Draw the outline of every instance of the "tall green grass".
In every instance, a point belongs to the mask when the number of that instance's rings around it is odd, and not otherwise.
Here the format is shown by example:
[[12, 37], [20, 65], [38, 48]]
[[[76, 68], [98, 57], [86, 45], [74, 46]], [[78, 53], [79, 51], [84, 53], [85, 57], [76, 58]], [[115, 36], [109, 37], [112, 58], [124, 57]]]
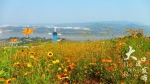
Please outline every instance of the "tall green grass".
[[[129, 37], [120, 38], [105, 40], [90, 41], [82, 42], [74, 42], [68, 41], [64, 42], [50, 43], [52, 42], [36, 43], [39, 45], [32, 46], [32, 43], [31, 46], [27, 48], [16, 47], [10, 46], [12, 47], [1, 47], [0, 50], [0, 83], [5, 83], [9, 84], [8, 81], [12, 84], [141, 84], [145, 83], [146, 84], [150, 83], [150, 68], [149, 70], [150, 64], [149, 65], [150, 57], [150, 38], [146, 37], [140, 37], [136, 38], [131, 36]], [[123, 59], [127, 57], [126, 54], [129, 50], [129, 46], [130, 46], [136, 51], [131, 54], [131, 56], [136, 56], [138, 60], [135, 60], [130, 57], [129, 61]], [[147, 60], [143, 62], [141, 62], [141, 66], [136, 66], [137, 61], [142, 59], [144, 56]], [[148, 73], [142, 73], [142, 68], [143, 68], [147, 66], [146, 71]], [[144, 74], [147, 75], [147, 80], [145, 80], [145, 81], [141, 78]], [[48, 54], [48, 53], [52, 53], [53, 54]], [[127, 74], [124, 73], [126, 72]]]

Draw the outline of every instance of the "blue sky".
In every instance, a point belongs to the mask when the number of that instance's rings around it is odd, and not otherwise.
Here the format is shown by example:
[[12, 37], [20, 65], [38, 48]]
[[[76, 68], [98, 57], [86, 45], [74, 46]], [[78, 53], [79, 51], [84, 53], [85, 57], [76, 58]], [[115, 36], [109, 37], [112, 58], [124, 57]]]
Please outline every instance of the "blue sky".
[[0, 0], [0, 24], [31, 24], [42, 23], [40, 24], [49, 23], [76, 23], [89, 22], [108, 21], [133, 21], [142, 23], [148, 25], [150, 25], [150, 0]]

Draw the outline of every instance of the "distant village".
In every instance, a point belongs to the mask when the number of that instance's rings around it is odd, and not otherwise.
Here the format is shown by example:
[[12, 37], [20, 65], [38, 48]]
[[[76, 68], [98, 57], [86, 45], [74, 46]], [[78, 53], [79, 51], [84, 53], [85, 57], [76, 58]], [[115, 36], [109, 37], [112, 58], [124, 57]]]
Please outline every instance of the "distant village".
[[[11, 43], [17, 44], [15, 43], [22, 45], [20, 44], [25, 44], [33, 42], [35, 43], [36, 42], [41, 42], [52, 41], [52, 38], [45, 39], [47, 38], [43, 37], [29, 37], [31, 38], [25, 37], [15, 37], [11, 36], [10, 38], [4, 38], [6, 39], [0, 38], [0, 44], [13, 44]], [[63, 27], [45, 26], [33, 25], [35, 26], [31, 26], [31, 28], [34, 28], [35, 30], [35, 32], [39, 32], [52, 31], [47, 34], [53, 34], [51, 33], [55, 30], [53, 29], [58, 29], [58, 31], [61, 29], [65, 29], [65, 32], [72, 32], [74, 30], [81, 30], [79, 29], [84, 30], [90, 30], [87, 28], [73, 27]], [[0, 26], [0, 34], [4, 33], [13, 32], [22, 32], [23, 29], [26, 28], [30, 27], [29, 25], [20, 26], [12, 25], [4, 25]], [[64, 41], [68, 39], [62, 38], [57, 38], [57, 41]], [[11, 42], [11, 39], [17, 39], [17, 41], [15, 42]], [[70, 31], [67, 31], [67, 29], [70, 29]], [[59, 32], [58, 34], [60, 35]]]
[[[58, 31], [58, 35], [61, 35], [61, 33], [83, 33], [83, 31], [90, 31], [90, 30], [89, 28], [81, 27], [60, 27], [56, 26], [42, 25], [43, 26], [39, 25], [25, 25], [21, 26], [13, 25], [1, 25], [0, 28], [0, 34], [6, 33], [11, 32], [9, 33], [14, 32], [22, 32], [23, 29], [28, 28], [33, 28], [34, 30], [34, 32], [38, 33], [47, 32], [47, 34], [51, 34], [55, 31], [56, 33], [56, 29]], [[10, 38], [7, 38], [3, 39], [5, 38], [0, 38], [0, 44], [7, 43], [12, 43], [25, 44], [29, 42], [39, 42], [39, 41], [43, 42], [48, 41], [52, 41], [52, 38], [47, 39], [44, 37], [30, 37], [29, 39], [26, 37], [18, 37], [20, 36], [16, 37], [10, 36]], [[62, 38], [57, 38], [57, 41], [64, 41], [68, 39]], [[13, 42], [9, 41], [13, 38], [17, 39], [17, 42]]]
[[23, 25], [21, 26], [17, 25], [19, 26], [15, 25], [0, 25], [0, 33], [9, 32], [16, 32], [21, 31], [25, 28], [35, 28], [33, 29], [37, 32], [51, 30], [58, 29], [59, 31], [62, 30], [66, 30], [64, 31], [71, 30], [81, 30], [90, 31], [90, 28], [83, 27], [69, 26], [64, 26], [66, 27], [62, 26], [58, 26], [44, 25]]

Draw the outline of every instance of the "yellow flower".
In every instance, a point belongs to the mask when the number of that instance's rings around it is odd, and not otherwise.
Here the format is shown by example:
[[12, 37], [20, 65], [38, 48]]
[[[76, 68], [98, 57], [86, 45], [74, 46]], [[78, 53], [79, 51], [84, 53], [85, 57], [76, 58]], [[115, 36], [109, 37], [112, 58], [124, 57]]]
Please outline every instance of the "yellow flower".
[[53, 64], [48, 64], [48, 68], [49, 67]]
[[19, 65], [20, 63], [19, 62], [15, 62], [14, 65]]
[[33, 73], [33, 71], [29, 71], [31, 72], [25, 72], [24, 74], [25, 76]]
[[29, 57], [32, 59], [34, 59], [34, 56], [32, 55]]
[[104, 40], [102, 43], [103, 44], [105, 44]]
[[6, 82], [6, 84], [10, 84], [11, 83], [11, 79], [7, 79]]
[[27, 67], [32, 67], [32, 64], [31, 63], [27, 63]]
[[60, 71], [61, 69], [59, 66], [58, 70]]
[[42, 77], [45, 78], [45, 74], [42, 74]]
[[54, 56], [53, 55], [53, 53], [52, 52], [48, 52], [47, 56], [48, 55], [50, 57]]
[[67, 69], [65, 67], [64, 72], [67, 72]]
[[59, 60], [57, 58], [56, 63], [59, 63]]
[[56, 64], [56, 61], [52, 61], [53, 64]]
[[59, 63], [59, 62], [58, 58], [57, 60], [51, 62], [54, 64]]
[[57, 75], [58, 79], [62, 79], [69, 78], [67, 75], [67, 74], [62, 73], [62, 74]]
[[25, 73], [24, 74], [24, 75], [28, 75], [28, 72], [27, 72]]
[[6, 84], [11, 84], [11, 82], [16, 80], [16, 78], [10, 78], [6, 80]]

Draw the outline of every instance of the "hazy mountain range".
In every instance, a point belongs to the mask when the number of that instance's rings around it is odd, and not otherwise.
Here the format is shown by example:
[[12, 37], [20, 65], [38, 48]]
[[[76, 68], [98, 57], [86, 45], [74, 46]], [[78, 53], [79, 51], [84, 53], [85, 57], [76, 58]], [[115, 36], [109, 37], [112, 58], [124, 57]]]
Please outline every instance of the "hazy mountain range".
[[94, 22], [80, 23], [69, 23], [57, 24], [53, 26], [60, 26], [64, 27], [67, 26], [75, 26], [73, 27], [77, 26], [82, 27], [97, 28], [111, 27], [118, 28], [138, 28], [149, 27], [150, 29], [150, 26], [140, 23], [136, 22], [121, 21], [103, 21], [99, 22]]
[[[146, 33], [150, 33], [149, 30], [150, 32], [150, 26], [140, 23], [136, 22], [120, 21], [103, 21], [99, 22], [94, 22], [78, 23], [70, 23], [54, 24], [31, 24], [30, 27], [36, 27], [36, 25], [38, 25], [37, 29], [34, 31], [38, 32], [42, 32], [53, 31], [53, 29], [51, 28], [48, 29], [46, 26], [47, 25], [51, 25], [53, 27], [76, 27], [85, 28], [89, 28], [90, 30], [94, 32], [98, 32], [102, 31], [107, 28], [110, 27], [108, 28], [112, 28], [116, 31], [124, 31], [126, 29], [138, 29], [142, 28], [146, 29], [143, 31]], [[9, 26], [7, 27], [3, 28], [5, 27], [0, 28], [3, 30], [8, 29], [8, 30], [12, 30], [12, 32], [18, 32], [23, 30], [24, 26], [19, 26], [13, 27]], [[75, 30], [71, 31], [71, 29], [65, 29], [67, 30], [63, 30], [63, 32], [72, 32]]]
[[102, 21], [100, 22], [93, 22], [79, 23], [70, 23], [56, 24], [53, 26], [59, 26], [64, 27], [68, 26], [77, 27], [78, 26], [79, 27], [83, 27], [90, 28], [90, 30], [95, 31], [101, 31], [109, 27], [110, 28], [112, 28], [116, 31], [124, 31], [126, 29], [145, 29], [144, 32], [145, 33], [146, 33], [150, 34], [150, 26], [148, 25], [147, 25], [137, 22], [122, 21]]

